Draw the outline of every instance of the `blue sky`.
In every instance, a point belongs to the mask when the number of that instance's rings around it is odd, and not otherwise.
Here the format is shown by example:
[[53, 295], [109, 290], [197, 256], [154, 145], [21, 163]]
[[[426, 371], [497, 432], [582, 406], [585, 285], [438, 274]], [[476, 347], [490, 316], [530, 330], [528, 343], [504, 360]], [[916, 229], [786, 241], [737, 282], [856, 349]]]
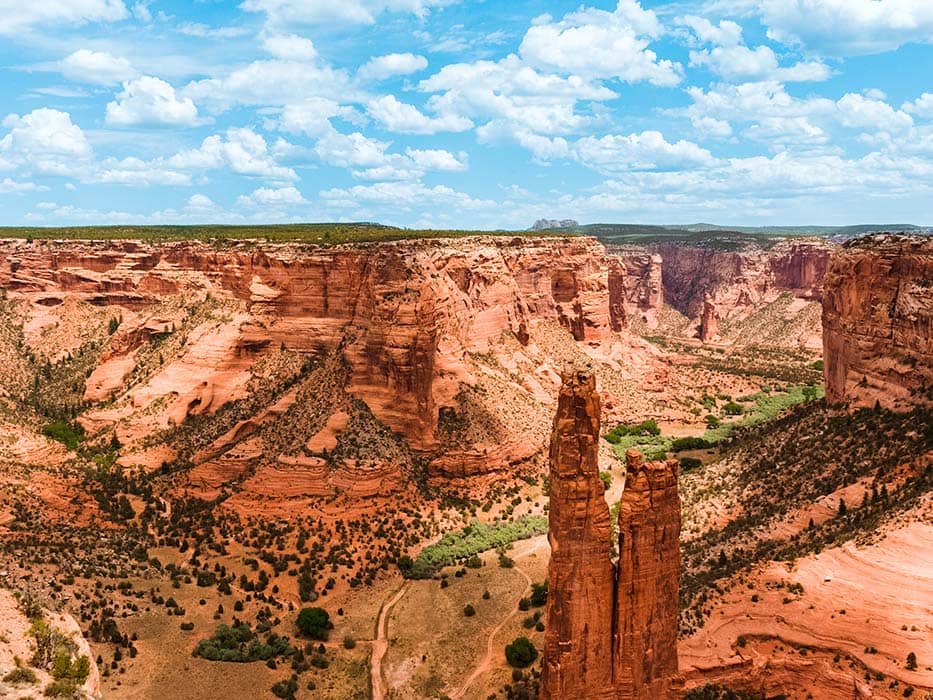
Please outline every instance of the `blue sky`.
[[629, 0], [581, 3], [516, 0], [139, 0], [0, 0], [0, 224], [230, 223], [368, 220], [409, 227], [524, 228], [540, 217], [612, 222], [762, 224], [933, 223], [933, 4], [928, 0], [701, 0], [669, 3]]

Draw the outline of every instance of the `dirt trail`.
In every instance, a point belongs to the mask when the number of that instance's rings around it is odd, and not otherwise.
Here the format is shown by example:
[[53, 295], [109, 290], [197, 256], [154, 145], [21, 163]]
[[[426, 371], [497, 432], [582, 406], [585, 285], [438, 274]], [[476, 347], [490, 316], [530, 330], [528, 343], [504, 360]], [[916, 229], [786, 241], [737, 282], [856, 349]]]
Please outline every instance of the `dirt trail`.
[[[463, 698], [467, 691], [474, 682], [489, 671], [493, 665], [494, 660], [498, 652], [495, 642], [496, 637], [502, 629], [519, 611], [517, 607], [512, 609], [490, 633], [487, 639], [487, 649], [486, 654], [460, 688], [450, 694], [452, 700]], [[523, 595], [530, 590], [532, 579], [516, 562], [514, 569], [526, 579], [526, 588]], [[537, 551], [547, 541], [546, 537], [542, 537], [526, 555]]]
[[391, 610], [401, 599], [409, 588], [409, 582], [405, 581], [399, 589], [388, 602], [383, 605], [379, 614], [376, 627], [376, 635], [372, 643], [371, 670], [372, 700], [385, 700], [385, 691], [382, 674], [382, 660], [388, 649], [388, 621]]

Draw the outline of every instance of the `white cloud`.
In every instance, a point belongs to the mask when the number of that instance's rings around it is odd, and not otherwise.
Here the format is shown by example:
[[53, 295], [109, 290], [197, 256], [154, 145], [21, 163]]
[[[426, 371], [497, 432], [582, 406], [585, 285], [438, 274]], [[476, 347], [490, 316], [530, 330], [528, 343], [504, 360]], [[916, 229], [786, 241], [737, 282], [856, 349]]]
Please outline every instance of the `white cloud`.
[[7, 177], [0, 181], [0, 194], [21, 194], [29, 192], [48, 191], [49, 187], [41, 186], [31, 182], [18, 182]]
[[246, 11], [264, 13], [274, 25], [335, 23], [358, 24], [374, 24], [378, 15], [386, 11], [405, 12], [424, 17], [431, 8], [452, 4], [455, 0], [256, 0], [245, 0], [240, 7]]
[[579, 101], [602, 101], [614, 99], [618, 95], [604, 86], [577, 76], [564, 77], [542, 73], [524, 64], [515, 54], [498, 61], [481, 61], [446, 65], [437, 73], [419, 83], [420, 91], [436, 93], [428, 101], [428, 107], [437, 114], [454, 115], [473, 120], [503, 120], [515, 130], [543, 134], [560, 134], [576, 131], [589, 121], [588, 117], [575, 111]]
[[216, 134], [205, 138], [199, 148], [182, 151], [164, 160], [158, 159], [154, 163], [178, 170], [209, 170], [228, 168], [238, 174], [260, 177], [276, 180], [297, 180], [298, 176], [293, 169], [278, 164], [266, 141], [262, 136], [247, 128], [229, 128], [223, 136]]
[[106, 111], [106, 124], [118, 126], [125, 126], [146, 124], [184, 126], [193, 126], [199, 123], [197, 107], [189, 97], [178, 97], [173, 86], [163, 80], [149, 76], [144, 76], [137, 79], [124, 83], [122, 91], [116, 95], [116, 100], [107, 104]]
[[317, 56], [317, 52], [311, 40], [292, 34], [287, 35], [278, 34], [264, 37], [263, 44], [264, 49], [275, 57], [285, 60], [296, 61], [312, 61]]
[[120, 57], [116, 57], [107, 52], [100, 52], [87, 49], [81, 49], [72, 53], [61, 61], [60, 68], [63, 75], [71, 80], [106, 85], [114, 85], [133, 78], [138, 74], [127, 59]]
[[715, 165], [716, 160], [709, 151], [691, 142], [682, 140], [672, 143], [667, 141], [659, 131], [645, 131], [640, 134], [622, 135], [607, 135], [600, 138], [586, 137], [577, 141], [573, 148], [574, 156], [584, 165], [604, 173], [623, 172], [638, 170], [674, 170]]
[[110, 184], [144, 187], [155, 185], [174, 186], [186, 186], [192, 183], [190, 174], [165, 166], [157, 162], [152, 162], [133, 157], [123, 159], [107, 158], [95, 167], [88, 170], [78, 175], [83, 181]]
[[57, 175], [68, 175], [81, 171], [92, 158], [93, 154], [91, 146], [80, 127], [73, 123], [69, 113], [41, 107], [23, 116], [12, 114], [5, 118], [1, 125], [10, 130], [0, 141], [0, 158], [29, 171]]
[[439, 149], [428, 149], [424, 150], [408, 148], [405, 153], [414, 163], [418, 167], [425, 170], [448, 171], [463, 171], [467, 169], [467, 154], [463, 151], [456, 156], [448, 151]]
[[321, 97], [338, 101], [351, 101], [358, 95], [345, 71], [334, 69], [318, 60], [304, 61], [274, 59], [257, 61], [233, 70], [224, 76], [191, 82], [181, 90], [181, 94], [216, 112], [222, 112], [236, 105], [255, 106], [282, 106], [294, 103], [299, 99]]
[[186, 22], [179, 25], [176, 29], [181, 34], [200, 38], [219, 39], [233, 38], [250, 34], [251, 30], [247, 27], [233, 26], [212, 27], [202, 23]]
[[31, 2], [27, 0], [0, 0], [0, 35], [11, 35], [30, 30], [36, 26], [59, 24], [84, 24], [88, 22], [108, 22], [121, 20], [128, 17], [128, 12], [122, 0], [35, 0]]
[[319, 137], [330, 132], [332, 128], [330, 119], [346, 113], [346, 108], [341, 107], [336, 101], [320, 97], [310, 97], [299, 103], [289, 104], [284, 107], [278, 119], [269, 119], [268, 128], [277, 128], [290, 133], [303, 134], [313, 137]]
[[651, 40], [661, 36], [663, 29], [654, 12], [642, 9], [637, 0], [619, 0], [615, 11], [609, 12], [592, 8], [582, 8], [555, 22], [550, 17], [542, 16], [527, 30], [519, 51], [522, 59], [532, 66], [593, 78], [616, 78], [629, 82], [647, 81], [657, 85], [670, 86], [678, 84], [682, 78], [681, 65], [659, 57], [648, 47]]
[[908, 102], [901, 106], [902, 111], [914, 114], [921, 118], [933, 119], [933, 93], [924, 93], [919, 98], [912, 102]]
[[877, 99], [868, 98], [858, 94], [848, 93], [837, 102], [841, 123], [845, 126], [852, 128], [867, 128], [882, 131], [902, 130], [910, 128], [913, 124], [913, 120], [908, 114], [894, 109], [885, 102]]
[[237, 200], [238, 204], [244, 206], [291, 205], [306, 204], [307, 202], [298, 189], [294, 187], [284, 187], [279, 189], [262, 188], [258, 188], [248, 195], [241, 195]]
[[819, 81], [829, 79], [831, 72], [829, 67], [819, 61], [805, 61], [786, 67], [780, 67], [778, 57], [770, 47], [763, 45], [753, 48], [744, 45], [741, 26], [732, 21], [722, 20], [717, 27], [703, 17], [687, 16], [676, 20], [679, 24], [690, 27], [700, 43], [713, 44], [713, 49], [690, 50], [690, 66], [705, 66], [718, 75], [729, 81], [764, 80], [793, 81]]
[[425, 69], [429, 63], [425, 57], [409, 53], [393, 53], [372, 58], [360, 67], [357, 74], [362, 80], [383, 80], [393, 76], [402, 75], [408, 75]]
[[895, 49], [904, 44], [914, 42], [929, 43], [933, 37], [933, 4], [927, 0], [758, 0], [757, 9], [768, 29], [769, 37], [785, 43], [799, 43], [831, 55], [854, 55], [878, 53]]
[[389, 131], [408, 134], [434, 134], [440, 132], [459, 132], [469, 129], [474, 125], [471, 120], [463, 116], [450, 113], [435, 117], [429, 117], [418, 110], [415, 106], [400, 102], [394, 95], [386, 95], [370, 101], [367, 106], [367, 113]]

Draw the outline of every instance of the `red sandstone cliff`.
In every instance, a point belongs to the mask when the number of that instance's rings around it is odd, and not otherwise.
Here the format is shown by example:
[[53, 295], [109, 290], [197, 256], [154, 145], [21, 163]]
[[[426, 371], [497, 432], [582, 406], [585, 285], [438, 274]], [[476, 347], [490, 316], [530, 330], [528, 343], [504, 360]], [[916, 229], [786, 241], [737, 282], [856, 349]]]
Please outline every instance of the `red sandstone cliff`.
[[823, 311], [824, 366], [827, 402], [845, 402], [855, 406], [870, 406], [878, 402], [887, 409], [909, 409], [919, 403], [933, 403], [933, 237], [881, 234], [850, 241], [837, 253], [825, 280]]
[[[110, 310], [123, 320], [86, 383], [85, 400], [98, 405], [81, 417], [87, 428], [98, 431], [116, 425], [122, 442], [182, 424], [189, 416], [216, 413], [224, 404], [249, 397], [257, 368], [280, 348], [321, 359], [336, 351], [347, 365], [346, 391], [418, 452], [437, 456], [431, 469], [436, 473], [463, 475], [505, 466], [535, 454], [541, 447], [522, 438], [443, 446], [437, 425], [444, 411], [455, 417], [462, 391], [476, 381], [470, 355], [485, 353], [506, 334], [514, 337], [520, 346], [529, 346], [538, 327], [562, 327], [577, 343], [579, 351], [604, 358], [622, 357], [615, 332], [623, 328], [625, 310], [618, 291], [624, 286], [625, 270], [606, 257], [604, 247], [592, 238], [473, 237], [453, 240], [419, 240], [327, 247], [247, 241], [215, 245], [199, 242], [146, 243], [137, 241], [5, 241], [0, 244], [0, 287], [32, 303], [37, 317], [67, 301]], [[197, 459], [216, 460], [227, 453], [245, 461], [269, 452], [253, 437], [259, 428], [296, 404], [293, 391], [218, 440], [213, 449], [200, 452]], [[189, 327], [172, 354], [149, 352], [150, 367], [143, 373], [139, 359], [187, 323]], [[548, 378], [545, 372], [539, 377], [523, 377], [529, 394], [550, 394], [539, 385]], [[197, 305], [217, 307], [200, 318]]]
[[662, 257], [664, 301], [688, 317], [700, 321], [699, 334], [705, 341], [715, 335], [707, 330], [710, 326], [702, 321], [714, 318], [740, 320], [753, 313], [763, 305], [774, 301], [784, 292], [802, 300], [820, 300], [822, 292], [822, 281], [836, 245], [823, 240], [791, 239], [779, 243], [767, 250], [754, 246], [739, 250], [724, 250], [712, 247], [667, 243], [659, 244], [650, 248]]
[[610, 520], [597, 465], [600, 407], [593, 372], [583, 367], [565, 371], [551, 437], [550, 460], [549, 539], [551, 546], [546, 630], [541, 700], [585, 699], [592, 700], [666, 699], [677, 686], [677, 656], [680, 505], [677, 482], [677, 461], [644, 463], [635, 450], [626, 455], [628, 472], [619, 515], [620, 561], [613, 565], [609, 546]]

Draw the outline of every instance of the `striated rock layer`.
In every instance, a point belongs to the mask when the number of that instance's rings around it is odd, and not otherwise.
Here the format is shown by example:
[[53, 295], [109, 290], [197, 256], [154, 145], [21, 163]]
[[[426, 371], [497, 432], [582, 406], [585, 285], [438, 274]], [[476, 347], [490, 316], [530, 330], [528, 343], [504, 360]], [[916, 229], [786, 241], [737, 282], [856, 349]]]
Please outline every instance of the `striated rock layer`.
[[597, 467], [600, 407], [593, 371], [577, 367], [564, 373], [550, 445], [549, 590], [541, 696], [544, 700], [583, 698], [595, 700], [663, 700], [679, 687], [677, 660], [680, 507], [677, 460], [645, 463], [637, 451], [627, 453], [627, 475], [619, 515], [620, 558], [617, 565], [611, 561], [609, 513]]
[[[110, 336], [85, 386], [84, 399], [93, 406], [80, 420], [90, 432], [116, 428], [122, 443], [183, 424], [191, 416], [214, 415], [227, 404], [250, 397], [255, 368], [281, 349], [320, 359], [337, 352], [347, 367], [346, 393], [364, 402], [376, 419], [399, 435], [417, 452], [434, 457], [431, 474], [463, 476], [513, 465], [538, 452], [539, 446], [497, 435], [468, 444], [444, 445], [437, 425], [442, 414], [457, 418], [458, 395], [476, 382], [471, 356], [487, 352], [505, 336], [513, 336], [522, 347], [533, 343], [537, 327], [563, 327], [586, 354], [613, 362], [625, 355], [615, 332], [623, 330], [625, 309], [621, 299], [625, 270], [608, 258], [602, 245], [592, 237], [480, 237], [416, 240], [327, 247], [295, 243], [234, 242], [44, 241], [7, 240], [0, 242], [0, 287], [40, 309], [58, 308], [67, 300], [106, 310], [120, 320], [119, 329]], [[244, 441], [263, 418], [241, 424], [236, 435], [221, 440], [206, 460], [215, 461]], [[332, 449], [333, 435], [323, 436], [304, 451], [310, 456]], [[250, 458], [262, 447], [252, 443], [239, 452]]]
[[838, 252], [826, 277], [823, 306], [824, 369], [827, 401], [831, 403], [848, 403], [854, 406], [870, 406], [878, 402], [885, 408], [908, 410], [921, 403], [933, 404], [933, 237], [880, 234], [850, 241]]
[[786, 294], [802, 301], [818, 302], [821, 298], [823, 281], [836, 245], [825, 240], [807, 239], [790, 239], [779, 243], [768, 249], [750, 246], [735, 250], [711, 246], [664, 243], [650, 247], [661, 259], [664, 302], [697, 323], [697, 334], [705, 343], [716, 336], [719, 329], [717, 320], [741, 321]]

